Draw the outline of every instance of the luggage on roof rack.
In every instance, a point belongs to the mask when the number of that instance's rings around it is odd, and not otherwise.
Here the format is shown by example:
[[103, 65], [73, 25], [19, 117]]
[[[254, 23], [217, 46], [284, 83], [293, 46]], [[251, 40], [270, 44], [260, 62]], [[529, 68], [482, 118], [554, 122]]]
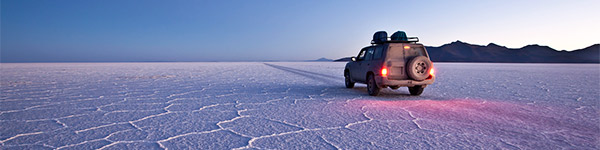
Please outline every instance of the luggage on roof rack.
[[373, 41], [372, 39], [371, 44], [381, 44], [385, 42], [386, 40], [387, 42], [387, 32], [385, 31], [377, 31], [373, 36]]
[[392, 35], [388, 41], [387, 32], [383, 31], [377, 31], [373, 36], [373, 41], [372, 39], [371, 44], [375, 44], [392, 43], [415, 43], [419, 41], [420, 40], [416, 37], [407, 37], [406, 33], [403, 31], [398, 31], [392, 34]]
[[393, 33], [390, 38], [391, 40], [406, 41], [408, 40], [408, 38], [405, 32], [403, 31], [398, 31], [394, 33]]

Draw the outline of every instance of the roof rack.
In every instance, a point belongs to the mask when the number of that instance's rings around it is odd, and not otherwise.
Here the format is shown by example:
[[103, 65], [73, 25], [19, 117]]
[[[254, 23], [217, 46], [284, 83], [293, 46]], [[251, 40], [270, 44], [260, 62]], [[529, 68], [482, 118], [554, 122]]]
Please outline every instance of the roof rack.
[[414, 43], [419, 42], [419, 41], [418, 37], [409, 37], [405, 40], [387, 40], [378, 42], [372, 41], [371, 40], [371, 44], [375, 44], [390, 43]]
[[384, 42], [391, 43], [414, 43], [419, 42], [419, 41], [418, 37], [408, 37], [407, 40], [392, 40], [386, 41]]

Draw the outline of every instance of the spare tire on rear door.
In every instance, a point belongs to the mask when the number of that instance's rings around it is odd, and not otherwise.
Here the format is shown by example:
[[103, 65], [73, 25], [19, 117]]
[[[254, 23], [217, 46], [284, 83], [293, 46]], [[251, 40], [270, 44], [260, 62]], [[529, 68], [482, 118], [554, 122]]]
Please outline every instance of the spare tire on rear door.
[[429, 72], [432, 66], [432, 64], [430, 60], [427, 57], [423, 56], [418, 56], [409, 61], [408, 65], [406, 67], [407, 70], [406, 70], [409, 77], [415, 80], [420, 81], [424, 80], [429, 77]]

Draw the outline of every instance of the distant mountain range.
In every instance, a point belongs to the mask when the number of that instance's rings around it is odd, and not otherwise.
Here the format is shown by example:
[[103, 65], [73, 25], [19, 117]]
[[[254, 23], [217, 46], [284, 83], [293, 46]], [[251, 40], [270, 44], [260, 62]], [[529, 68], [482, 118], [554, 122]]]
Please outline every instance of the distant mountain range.
[[[433, 62], [488, 62], [511, 63], [600, 63], [600, 44], [595, 44], [585, 48], [571, 51], [558, 51], [547, 46], [534, 45], [530, 45], [520, 48], [515, 49], [502, 46], [492, 43], [485, 46], [471, 44], [459, 41], [457, 41], [443, 45], [439, 47], [426, 46], [428, 52]], [[345, 57], [334, 61], [350, 61], [350, 57]]]

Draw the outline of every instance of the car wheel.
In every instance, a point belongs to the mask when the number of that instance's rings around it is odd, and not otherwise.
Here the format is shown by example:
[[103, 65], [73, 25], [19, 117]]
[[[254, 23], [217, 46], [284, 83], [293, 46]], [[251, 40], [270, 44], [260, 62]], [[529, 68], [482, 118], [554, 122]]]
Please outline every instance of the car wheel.
[[348, 71], [347, 70], [344, 74], [345, 80], [345, 84], [346, 88], [353, 88], [355, 84], [355, 82], [351, 82], [353, 81], [351, 79]]
[[423, 87], [419, 85], [412, 87], [408, 87], [410, 94], [416, 96], [421, 95], [424, 90], [424, 87]]
[[367, 84], [368, 94], [372, 96], [377, 96], [379, 94], [380, 90], [380, 89], [377, 85], [375, 79], [373, 75], [369, 75], [368, 78]]
[[395, 90], [399, 88], [399, 86], [388, 86], [392, 89]]
[[408, 66], [406, 66], [407, 70], [406, 70], [409, 77], [410, 77], [415, 80], [420, 81], [421, 81], [429, 77], [429, 72], [432, 66], [431, 64], [432, 64], [430, 60], [427, 57], [423, 56], [418, 56], [409, 61]]

